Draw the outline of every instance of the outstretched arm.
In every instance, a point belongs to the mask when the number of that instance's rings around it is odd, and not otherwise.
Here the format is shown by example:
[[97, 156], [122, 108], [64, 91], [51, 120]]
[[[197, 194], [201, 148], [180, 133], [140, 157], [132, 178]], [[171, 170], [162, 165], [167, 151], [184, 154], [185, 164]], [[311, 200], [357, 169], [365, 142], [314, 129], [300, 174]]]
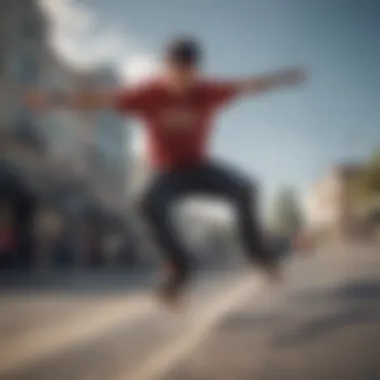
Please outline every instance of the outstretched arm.
[[103, 108], [116, 109], [125, 112], [139, 112], [151, 101], [152, 93], [149, 86], [141, 86], [125, 90], [99, 91], [93, 91], [81, 90], [69, 93], [52, 93], [37, 91], [39, 90], [26, 92], [25, 98], [27, 105], [34, 110], [45, 110], [57, 107], [66, 107], [76, 109], [88, 110], [95, 109], [105, 109]]
[[115, 92], [102, 92], [82, 91], [78, 91], [70, 93], [50, 93], [37, 90], [31, 90], [26, 93], [25, 98], [27, 105], [34, 110], [45, 110], [57, 107], [65, 107], [77, 109], [88, 109], [111, 108], [115, 107], [117, 103], [117, 96]]
[[297, 68], [292, 68], [290, 69], [286, 69], [269, 74], [260, 76], [256, 76], [240, 79], [236, 79], [225, 81], [216, 81], [209, 83], [208, 88], [209, 99], [214, 106], [218, 108], [244, 95], [250, 95], [259, 94], [282, 87], [298, 85], [306, 79], [305, 71]]
[[301, 69], [297, 68], [291, 68], [278, 71], [271, 74], [266, 75], [249, 77], [236, 82], [237, 94], [242, 95], [256, 94], [283, 87], [288, 86], [292, 86], [297, 85], [305, 81], [306, 77], [305, 71]]

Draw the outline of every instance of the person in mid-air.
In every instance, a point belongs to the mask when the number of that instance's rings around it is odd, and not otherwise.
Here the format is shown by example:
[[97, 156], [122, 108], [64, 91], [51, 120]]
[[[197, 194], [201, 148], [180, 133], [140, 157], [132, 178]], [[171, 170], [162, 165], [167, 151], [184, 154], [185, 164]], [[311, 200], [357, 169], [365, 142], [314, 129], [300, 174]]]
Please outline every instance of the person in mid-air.
[[90, 109], [110, 107], [128, 115], [135, 116], [144, 120], [148, 134], [150, 159], [155, 173], [142, 198], [142, 208], [145, 219], [163, 255], [166, 266], [166, 275], [159, 289], [161, 299], [174, 305], [178, 302], [189, 277], [190, 265], [188, 249], [177, 233], [175, 224], [172, 218], [172, 207], [185, 196], [194, 195], [209, 195], [223, 198], [232, 204], [236, 209], [238, 227], [244, 248], [251, 263], [260, 268], [273, 279], [280, 279], [281, 272], [273, 253], [263, 236], [258, 218], [257, 199], [257, 187], [250, 179], [226, 165], [211, 158], [208, 149], [213, 118], [233, 101], [248, 95], [257, 95], [271, 90], [300, 84], [305, 78], [303, 71], [297, 68], [285, 69], [268, 75], [247, 77], [242, 79], [226, 79], [206, 78], [201, 75], [203, 52], [197, 41], [192, 38], [177, 38], [168, 44], [164, 52], [164, 70], [162, 75], [138, 85], [104, 92], [79, 91], [71, 94], [50, 94], [32, 91], [27, 94], [27, 100], [30, 106], [36, 109], [61, 106]]

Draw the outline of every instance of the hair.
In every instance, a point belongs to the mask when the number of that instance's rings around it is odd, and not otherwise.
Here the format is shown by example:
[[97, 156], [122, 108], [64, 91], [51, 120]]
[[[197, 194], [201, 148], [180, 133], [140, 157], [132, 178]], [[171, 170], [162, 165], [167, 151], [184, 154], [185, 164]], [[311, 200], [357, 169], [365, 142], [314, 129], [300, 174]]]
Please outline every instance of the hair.
[[202, 53], [200, 45], [196, 39], [191, 37], [177, 37], [169, 42], [167, 46], [165, 51], [165, 55], [166, 59], [176, 64], [187, 66], [196, 66], [200, 64], [202, 59]]

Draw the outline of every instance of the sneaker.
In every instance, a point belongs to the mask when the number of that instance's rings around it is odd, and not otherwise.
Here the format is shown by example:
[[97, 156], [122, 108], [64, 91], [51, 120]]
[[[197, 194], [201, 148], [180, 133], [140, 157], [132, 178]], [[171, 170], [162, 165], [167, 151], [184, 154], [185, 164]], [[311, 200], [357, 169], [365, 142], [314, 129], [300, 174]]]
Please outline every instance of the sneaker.
[[174, 312], [178, 312], [183, 310], [183, 300], [182, 295], [177, 292], [170, 292], [166, 291], [161, 288], [160, 288], [157, 293], [157, 298], [160, 304], [170, 311]]
[[278, 283], [282, 282], [284, 278], [282, 261], [286, 259], [289, 255], [292, 249], [290, 242], [288, 239], [277, 237], [273, 237], [269, 240], [268, 240], [266, 248], [267, 254], [262, 256], [264, 258], [256, 261], [256, 265], [272, 283]]
[[164, 279], [159, 286], [157, 292], [158, 300], [166, 307], [172, 311], [178, 311], [182, 309], [183, 301], [184, 286], [186, 278], [186, 275], [181, 271], [172, 266], [168, 266], [166, 270]]
[[284, 278], [284, 275], [281, 264], [269, 264], [267, 265], [262, 265], [261, 268], [260, 268], [265, 275], [269, 280], [271, 282], [275, 284], [278, 284], [283, 282]]

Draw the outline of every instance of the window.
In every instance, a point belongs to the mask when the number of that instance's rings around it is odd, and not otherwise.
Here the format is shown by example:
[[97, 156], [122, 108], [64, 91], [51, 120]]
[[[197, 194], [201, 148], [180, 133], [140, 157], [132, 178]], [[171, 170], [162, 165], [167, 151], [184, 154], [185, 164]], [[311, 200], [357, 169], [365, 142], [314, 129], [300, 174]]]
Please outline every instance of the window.
[[37, 64], [35, 60], [31, 58], [27, 58], [21, 62], [21, 77], [24, 84], [33, 84], [37, 81], [38, 75], [38, 69]]
[[33, 118], [29, 112], [25, 108], [21, 107], [16, 107], [13, 118], [13, 131], [15, 138], [19, 140], [20, 142], [36, 146], [38, 145], [42, 149], [42, 141], [38, 129], [35, 124]]
[[26, 20], [21, 29], [21, 33], [23, 37], [29, 40], [32, 39], [39, 38], [41, 33], [41, 26], [36, 20], [32, 20], [28, 19], [30, 20]]
[[37, 63], [34, 58], [24, 55], [18, 55], [13, 57], [11, 64], [12, 73], [15, 77], [15, 80], [19, 83], [28, 85], [33, 84], [38, 80], [38, 67]]

